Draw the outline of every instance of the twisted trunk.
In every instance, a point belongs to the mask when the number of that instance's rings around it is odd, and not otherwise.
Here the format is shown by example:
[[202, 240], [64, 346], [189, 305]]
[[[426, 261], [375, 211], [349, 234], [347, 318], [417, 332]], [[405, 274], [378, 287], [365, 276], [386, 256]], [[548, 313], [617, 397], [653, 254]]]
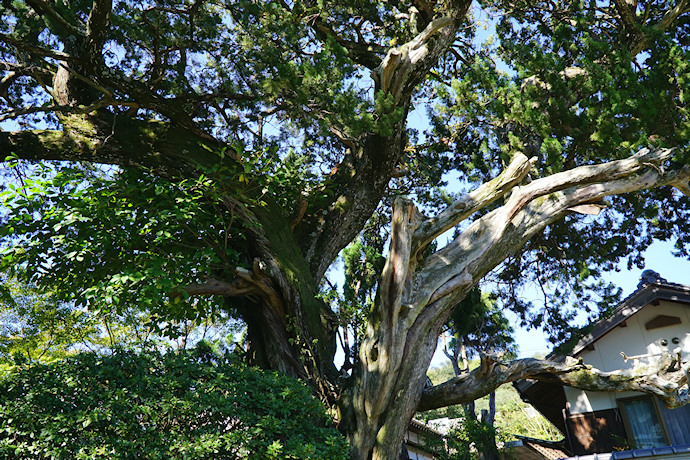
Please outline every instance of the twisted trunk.
[[[330, 194], [315, 193], [296, 222], [289, 222], [281, 209], [267, 198], [265, 207], [237, 200], [245, 186], [226, 182], [227, 203], [248, 225], [246, 254], [251, 268], [229, 267], [223, 278], [179, 289], [191, 295], [220, 295], [246, 319], [252, 361], [308, 381], [322, 400], [340, 410], [339, 425], [350, 441], [352, 459], [395, 459], [401, 455], [401, 442], [415, 411], [469, 402], [492, 392], [501, 384], [523, 378], [552, 379], [587, 390], [629, 389], [658, 394], [670, 406], [687, 404], [688, 395], [682, 391], [687, 369], [670, 369], [667, 362], [646, 374], [602, 373], [578, 363], [555, 363], [524, 359], [507, 364], [485, 356], [480, 367], [433, 388], [425, 388], [426, 374], [440, 331], [453, 307], [489, 272], [549, 224], [572, 212], [596, 212], [602, 197], [671, 184], [690, 196], [690, 168], [675, 160], [675, 152], [663, 149], [645, 150], [623, 160], [577, 168], [525, 183], [533, 161], [518, 153], [502, 174], [451, 204], [447, 209], [430, 219], [422, 215], [411, 201], [401, 197], [394, 201], [389, 252], [352, 376], [339, 378], [333, 363], [335, 322], [332, 313], [318, 297], [318, 284], [340, 250], [354, 239], [382, 199], [406, 146], [406, 117], [415, 90], [454, 43], [471, 2], [460, 0], [439, 4], [437, 10], [418, 2], [422, 31], [407, 43], [389, 49], [383, 59], [345, 39], [335, 40], [372, 71], [376, 95], [390, 99], [390, 108], [371, 114], [382, 121], [377, 132], [333, 133], [349, 150], [324, 186]], [[111, 75], [103, 59], [111, 1], [95, 0], [84, 32], [73, 28], [44, 2], [31, 1], [37, 14], [55, 16], [66, 44], [64, 52], [42, 50], [33, 46], [23, 48], [60, 62], [53, 77], [54, 107], [32, 107], [33, 112], [11, 111], [16, 115], [48, 110], [57, 114], [63, 129], [0, 133], [0, 151], [27, 160], [49, 159], [109, 164], [146, 169], [173, 180], [197, 175], [211, 167], [244, 165], [241, 156], [200, 129], [177, 98], [165, 98], [142, 82]], [[491, 211], [476, 219], [449, 245], [424, 258], [425, 250], [437, 236], [488, 207]], [[108, 111], [108, 107], [150, 110], [162, 121], [145, 121]], [[336, 34], [321, 19], [311, 21], [319, 37]], [[686, 11], [685, 1], [669, 13], [670, 22]], [[118, 103], [112, 94], [127, 95]], [[7, 35], [1, 36], [4, 43], [14, 43]]]

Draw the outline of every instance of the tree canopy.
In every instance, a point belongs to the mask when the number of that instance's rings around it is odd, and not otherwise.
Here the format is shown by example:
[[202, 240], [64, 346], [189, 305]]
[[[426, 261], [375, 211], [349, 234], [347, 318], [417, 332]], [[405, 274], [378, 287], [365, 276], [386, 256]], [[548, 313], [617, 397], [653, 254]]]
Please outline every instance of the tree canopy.
[[[427, 389], [425, 374], [440, 332], [456, 305], [478, 286], [529, 324], [541, 325], [558, 341], [573, 333], [567, 323], [578, 309], [606, 309], [617, 291], [599, 280], [622, 260], [643, 265], [642, 251], [657, 239], [674, 241], [678, 255], [688, 257], [689, 124], [688, 115], [690, 3], [685, 0], [527, 2], [498, 0], [261, 2], [251, 0], [77, 1], [18, 0], [0, 5], [0, 122], [0, 150], [14, 178], [2, 193], [3, 267], [19, 279], [54, 289], [58, 297], [101, 312], [138, 307], [163, 332], [174, 335], [180, 320], [238, 317], [247, 325], [247, 352], [250, 362], [301, 378], [332, 408], [350, 443], [352, 458], [392, 458], [399, 454], [405, 428], [415, 411], [476, 399], [501, 383], [532, 374], [590, 388], [623, 385], [662, 395], [669, 405], [684, 404], [684, 373], [661, 373], [652, 385], [641, 376], [627, 375], [615, 381], [578, 365], [525, 360], [508, 363], [487, 355], [478, 370]], [[328, 269], [344, 254], [348, 287], [342, 293], [328, 285]], [[521, 299], [521, 288], [531, 282], [543, 287], [544, 303], [533, 305]], [[333, 364], [338, 330], [348, 359], [341, 373]], [[485, 41], [482, 26], [485, 22], [496, 33]]]

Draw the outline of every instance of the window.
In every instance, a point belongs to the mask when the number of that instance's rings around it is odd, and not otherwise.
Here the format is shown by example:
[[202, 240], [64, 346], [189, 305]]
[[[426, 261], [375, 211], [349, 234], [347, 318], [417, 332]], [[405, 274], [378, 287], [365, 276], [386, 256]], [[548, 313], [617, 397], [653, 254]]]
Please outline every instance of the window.
[[655, 402], [651, 397], [644, 397], [642, 398], [625, 399], [617, 401], [623, 415], [623, 420], [630, 440], [634, 448], [647, 448], [667, 446], [668, 442], [659, 415]]

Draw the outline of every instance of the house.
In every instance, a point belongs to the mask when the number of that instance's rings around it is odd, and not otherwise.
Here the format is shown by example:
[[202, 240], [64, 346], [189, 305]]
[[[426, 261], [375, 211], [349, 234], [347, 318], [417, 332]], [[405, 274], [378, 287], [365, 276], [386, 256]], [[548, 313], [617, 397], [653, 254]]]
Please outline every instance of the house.
[[413, 418], [404, 437], [404, 443], [407, 450], [407, 455], [410, 460], [432, 460], [435, 458], [434, 449], [434, 443], [442, 445], [444, 441], [444, 434], [435, 428]]
[[[565, 437], [567, 449], [582, 460], [591, 459], [607, 460], [618, 458], [690, 458], [690, 406], [669, 410], [655, 398], [640, 393], [626, 392], [590, 392], [547, 382], [523, 380], [514, 384], [524, 401], [530, 403], [558, 428]], [[682, 361], [690, 360], [690, 286], [670, 283], [651, 270], [646, 270], [643, 274], [637, 290], [617, 306], [611, 316], [592, 325], [591, 332], [577, 343], [569, 354], [602, 371], [631, 368], [653, 362], [664, 351], [680, 356]], [[566, 357], [553, 354], [548, 359], [562, 360]]]

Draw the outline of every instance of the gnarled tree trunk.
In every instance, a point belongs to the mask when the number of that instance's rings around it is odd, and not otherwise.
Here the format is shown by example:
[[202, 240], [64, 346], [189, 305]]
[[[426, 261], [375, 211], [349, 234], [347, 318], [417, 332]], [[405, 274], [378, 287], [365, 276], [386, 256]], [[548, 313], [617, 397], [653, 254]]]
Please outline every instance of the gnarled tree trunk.
[[[407, 147], [407, 117], [415, 91], [456, 42], [471, 3], [467, 0], [410, 3], [397, 17], [408, 17], [412, 38], [399, 46], [367, 43], [363, 36], [351, 40], [330, 27], [328, 12], [317, 10], [317, 2], [283, 2], [283, 10], [322, 41], [313, 49], [337, 43], [342, 54], [371, 72], [377, 105], [367, 116], [382, 126], [373, 127], [329, 112], [327, 106], [310, 121], [332, 119], [333, 140], [345, 146], [333, 156], [343, 158], [306, 200], [294, 222], [266, 196], [266, 206], [255, 206], [263, 183], [246, 202], [240, 202], [242, 183], [226, 183], [222, 203], [247, 224], [246, 267], [226, 267], [221, 277], [178, 288], [190, 295], [220, 295], [246, 319], [252, 361], [306, 380], [322, 400], [339, 411], [338, 424], [349, 440], [353, 460], [394, 459], [400, 455], [402, 438], [415, 411], [469, 402], [492, 392], [501, 384], [523, 378], [553, 379], [582, 389], [629, 389], [658, 394], [669, 406], [687, 404], [688, 394], [680, 389], [687, 381], [686, 369], [670, 368], [668, 362], [648, 373], [601, 373], [577, 363], [558, 364], [527, 359], [506, 363], [484, 356], [480, 368], [426, 389], [426, 372], [436, 346], [436, 338], [454, 306], [488, 273], [548, 225], [572, 212], [592, 212], [603, 197], [671, 184], [690, 196], [690, 167], [674, 160], [679, 152], [660, 148], [645, 149], [626, 159], [574, 168], [529, 182], [526, 178], [535, 161], [518, 152], [502, 173], [431, 218], [421, 214], [410, 200], [400, 197], [393, 204], [389, 252], [352, 375], [339, 377], [334, 366], [334, 315], [318, 297], [319, 282], [340, 251], [356, 237], [383, 198]], [[173, 181], [198, 176], [211, 168], [227, 167], [252, 168], [252, 160], [203, 129], [190, 111], [212, 101], [253, 101], [256, 112], [281, 112], [281, 101], [292, 97], [291, 91], [260, 94], [262, 83], [251, 82], [238, 93], [224, 90], [200, 94], [190, 88], [170, 89], [160, 85], [165, 72], [183, 82], [189, 69], [182, 50], [195, 40], [193, 20], [204, 2], [192, 2], [180, 9], [155, 7], [189, 26], [188, 35], [174, 42], [180, 49], [151, 43], [152, 63], [138, 62], [129, 72], [106, 64], [104, 45], [110, 38], [117, 48], [119, 35], [110, 33], [109, 19], [113, 5], [110, 0], [95, 0], [78, 19], [64, 17], [50, 2], [31, 0], [25, 10], [45, 21], [46, 38], [36, 47], [37, 32], [27, 44], [3, 30], [0, 43], [15, 50], [15, 62], [8, 58], [1, 65], [10, 72], [0, 85], [4, 91], [21, 77], [34, 78], [55, 104], [46, 107], [38, 97], [33, 108], [11, 107], [2, 117], [17, 117], [31, 113], [54, 112], [61, 122], [56, 128], [0, 133], [0, 152], [27, 160], [57, 160], [107, 164], [144, 169]], [[433, 239], [467, 219], [475, 219], [449, 245], [429, 255], [427, 250]], [[629, 25], [633, 57], [649, 37], [635, 25], [635, 14], [622, 14]], [[682, 1], [657, 24], [661, 31], [689, 9]], [[220, 70], [225, 79], [242, 69]], [[148, 121], [137, 118], [137, 110], [147, 111]], [[163, 61], [178, 59], [175, 71]], [[261, 13], [246, 12], [258, 23]], [[135, 75], [149, 65], [147, 77]], [[358, 132], [360, 123], [373, 132]], [[259, 73], [272, 70], [260, 63]], [[314, 51], [308, 45], [302, 54]]]

